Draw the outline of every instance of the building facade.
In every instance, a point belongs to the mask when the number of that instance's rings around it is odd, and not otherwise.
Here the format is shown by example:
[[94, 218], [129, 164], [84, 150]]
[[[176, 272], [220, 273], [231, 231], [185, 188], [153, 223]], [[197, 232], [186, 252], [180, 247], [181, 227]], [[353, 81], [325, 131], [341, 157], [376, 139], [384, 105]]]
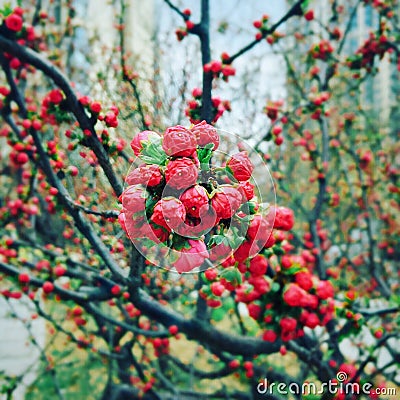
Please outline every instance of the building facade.
[[[307, 21], [303, 18], [295, 18], [290, 20], [287, 27], [288, 33], [300, 32], [306, 34], [312, 33], [315, 37], [316, 41], [322, 38], [329, 39], [329, 35], [325, 27], [337, 27], [345, 38], [342, 45], [340, 40], [334, 42], [336, 46], [341, 46], [340, 55], [342, 60], [356, 53], [369, 37], [371, 31], [376, 31], [379, 25], [379, 14], [370, 4], [361, 4], [357, 1], [352, 0], [348, 1], [341, 0], [334, 2], [330, 0], [311, 0], [307, 10], [314, 10], [314, 21]], [[381, 124], [389, 124], [398, 112], [398, 105], [400, 92], [399, 73], [395, 65], [387, 53], [379, 63], [379, 67], [364, 80], [356, 99], [364, 110], [373, 114]], [[310, 49], [292, 40], [291, 45], [300, 53], [304, 54]], [[339, 14], [333, 19], [332, 7], [342, 7], [346, 10], [343, 16]], [[286, 5], [291, 6], [294, 1], [288, 0]], [[400, 14], [400, 10], [396, 11]]]

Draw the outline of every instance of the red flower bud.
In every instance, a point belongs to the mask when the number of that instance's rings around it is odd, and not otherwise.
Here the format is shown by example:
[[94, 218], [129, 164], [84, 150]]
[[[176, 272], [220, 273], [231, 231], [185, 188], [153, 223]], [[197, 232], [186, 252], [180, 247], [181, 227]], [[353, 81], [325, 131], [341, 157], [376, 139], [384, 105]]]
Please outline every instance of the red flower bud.
[[262, 255], [259, 254], [250, 260], [249, 270], [252, 276], [260, 276], [265, 275], [268, 265], [268, 263], [266, 257]]
[[303, 289], [307, 291], [309, 291], [313, 286], [312, 275], [308, 272], [299, 272], [295, 274], [295, 279], [297, 284]]
[[190, 158], [180, 158], [168, 162], [165, 172], [165, 176], [167, 184], [173, 188], [180, 190], [181, 189], [185, 189], [195, 184], [198, 176], [198, 170], [196, 166]]
[[279, 323], [282, 330], [283, 331], [293, 331], [296, 329], [297, 323], [296, 319], [295, 319], [291, 317], [282, 317]]
[[151, 221], [160, 226], [163, 227], [169, 231], [177, 229], [184, 221], [186, 217], [186, 213], [185, 208], [181, 201], [174, 197], [170, 196], [160, 199], [162, 200], [158, 201], [153, 210], [153, 214], [151, 217]]
[[200, 98], [202, 95], [202, 89], [200, 88], [194, 88], [192, 91], [192, 96], [195, 98]]
[[232, 156], [228, 161], [226, 165], [228, 169], [238, 181], [246, 181], [250, 178], [253, 171], [254, 167], [249, 158], [246, 151], [242, 151]]
[[218, 274], [216, 270], [217, 269], [213, 269], [209, 268], [211, 269], [207, 269], [204, 274], [205, 274], [206, 279], [210, 281], [214, 281], [217, 278]]
[[266, 243], [271, 235], [272, 230], [272, 226], [268, 219], [262, 216], [257, 214], [252, 219], [249, 224], [246, 236], [252, 241], [259, 241], [263, 245]]
[[242, 194], [238, 190], [233, 187], [229, 185], [222, 185], [212, 198], [211, 201], [212, 206], [216, 212], [218, 217], [222, 219], [227, 219], [232, 217], [240, 206], [242, 202]]
[[172, 156], [179, 157], [177, 156], [185, 157], [189, 157], [195, 152], [197, 145], [196, 137], [192, 132], [182, 126], [178, 125], [178, 126], [171, 127], [166, 130], [163, 137], [162, 146], [167, 155]]
[[172, 335], [176, 335], [178, 332], [178, 327], [175, 325], [171, 325], [168, 329], [170, 334]]
[[272, 207], [270, 211], [275, 212], [275, 217], [274, 226], [272, 226], [276, 229], [280, 229], [286, 231], [288, 231], [292, 229], [294, 224], [294, 215], [293, 210], [290, 209], [285, 207]]
[[101, 109], [102, 109], [101, 104], [102, 103], [97, 102], [93, 102], [90, 106], [90, 110], [95, 113], [100, 113]]
[[50, 91], [48, 95], [49, 99], [50, 102], [54, 104], [60, 104], [63, 99], [63, 95], [61, 91], [57, 89], [53, 89], [55, 90]]
[[132, 213], [140, 212], [145, 210], [145, 204], [148, 194], [146, 190], [138, 186], [129, 186], [123, 193], [121, 196], [121, 200], [124, 208], [125, 209]]
[[137, 133], [132, 140], [130, 144], [132, 149], [137, 157], [138, 156], [139, 156], [143, 148], [143, 144], [146, 142], [149, 142], [152, 137], [156, 138], [160, 136], [155, 132], [151, 131], [143, 131], [138, 133]]
[[299, 306], [297, 307], [306, 306], [309, 302], [309, 295], [306, 291], [296, 284], [292, 283], [290, 283], [285, 291], [283, 295], [283, 301], [290, 306], [294, 307]]
[[307, 11], [304, 15], [305, 19], [308, 21], [310, 21], [314, 19], [314, 14], [313, 10], [311, 10]]
[[180, 199], [184, 205], [186, 210], [186, 213], [191, 216], [196, 218], [200, 218], [202, 213], [203, 215], [208, 209], [209, 200], [207, 192], [204, 187], [199, 185], [195, 185], [184, 192], [180, 197]]
[[163, 178], [159, 166], [154, 164], [148, 165], [143, 164], [130, 172], [126, 178], [126, 183], [129, 185], [143, 184], [145, 186], [153, 187], [158, 185], [162, 182]]
[[19, 32], [22, 28], [23, 24], [23, 20], [21, 16], [16, 13], [14, 13], [10, 15], [5, 19], [5, 24], [8, 29], [15, 32]]
[[26, 273], [20, 273], [18, 277], [19, 282], [23, 284], [25, 284], [29, 283], [30, 279], [30, 276]]
[[320, 281], [317, 286], [316, 293], [319, 298], [324, 300], [330, 298], [332, 298], [334, 294], [334, 289], [332, 283], [329, 281]]
[[271, 342], [271, 343], [276, 341], [277, 337], [277, 334], [272, 330], [266, 330], [263, 334], [262, 338], [263, 338], [264, 341]]
[[46, 281], [45, 283], [44, 281], [42, 288], [44, 293], [48, 294], [52, 292], [54, 290], [54, 286], [52, 282], [48, 281]]
[[252, 184], [248, 181], [243, 181], [238, 183], [240, 185], [238, 189], [240, 191], [244, 194], [245, 200], [243, 201], [248, 201], [254, 198], [254, 185]]
[[197, 143], [200, 147], [204, 147], [206, 145], [210, 143], [214, 143], [214, 151], [219, 147], [219, 143], [220, 139], [216, 129], [205, 121], [203, 121], [191, 128], [191, 130], [195, 135]]
[[194, 24], [192, 21], [188, 20], [187, 20], [185, 24], [186, 24], [186, 27], [188, 31], [193, 29], [195, 25]]
[[219, 282], [213, 282], [210, 287], [211, 291], [214, 296], [220, 297], [223, 293], [225, 291], [225, 287]]
[[200, 267], [209, 256], [205, 243], [201, 240], [193, 240], [189, 239], [187, 243], [189, 247], [187, 248], [185, 247], [180, 250], [180, 255], [177, 261], [173, 264], [176, 269], [179, 273], [185, 272], [189, 272], [198, 267]]

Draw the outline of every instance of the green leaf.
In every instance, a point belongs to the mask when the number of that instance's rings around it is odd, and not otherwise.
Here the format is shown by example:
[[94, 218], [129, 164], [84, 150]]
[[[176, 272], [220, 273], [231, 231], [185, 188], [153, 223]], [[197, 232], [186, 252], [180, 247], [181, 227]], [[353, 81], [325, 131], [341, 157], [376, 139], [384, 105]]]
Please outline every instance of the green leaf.
[[300, 4], [302, 5], [300, 5], [303, 12], [304, 13], [306, 12], [309, 6], [310, 0], [305, 0]]
[[151, 164], [164, 165], [168, 157], [162, 147], [161, 137], [151, 137], [149, 141], [143, 143], [142, 149], [139, 158], [141, 159], [146, 163]]
[[71, 279], [70, 282], [70, 288], [74, 290], [78, 290], [80, 287], [82, 283], [83, 282], [79, 279]]
[[274, 282], [271, 287], [270, 291], [275, 293], [279, 291], [280, 289], [280, 284], [276, 282]]
[[272, 249], [273, 248], [268, 248], [269, 249], [265, 249], [263, 252], [263, 253], [267, 258], [271, 257], [274, 253]]
[[303, 270], [305, 269], [298, 265], [294, 265], [287, 269], [282, 269], [282, 272], [286, 275], [293, 275], [301, 271], [305, 271]]
[[211, 247], [211, 245], [216, 245], [216, 246], [221, 244], [222, 243], [226, 243], [227, 240], [225, 236], [221, 235], [213, 235], [210, 239], [208, 243]]
[[247, 202], [247, 206], [249, 210], [249, 212], [251, 215], [255, 214], [257, 210], [257, 209], [256, 205], [257, 206], [256, 202], [252, 201], [248, 201], [250, 202]]
[[209, 282], [207, 279], [207, 285], [203, 285], [201, 289], [201, 292], [208, 296], [211, 296], [212, 292], [211, 294], [211, 290], [209, 284], [208, 286]]
[[241, 274], [238, 269], [234, 267], [230, 267], [230, 268], [225, 269], [221, 272], [220, 276], [233, 285], [238, 285], [242, 283], [242, 278]]
[[221, 307], [217, 308], [214, 308], [211, 313], [211, 319], [217, 322], [218, 322], [222, 321], [226, 314], [226, 311]]
[[205, 146], [205, 147], [197, 149], [197, 153], [199, 161], [203, 169], [203, 164], [206, 171], [209, 167], [209, 162], [212, 156], [213, 152], [214, 144], [210, 143]]
[[0, 12], [4, 17], [6, 17], [12, 14], [13, 10], [10, 3], [9, 2], [5, 4], [4, 5]]
[[229, 237], [226, 237], [227, 241], [229, 245], [232, 249], [236, 249], [245, 239], [244, 234], [245, 236], [245, 232], [240, 232], [238, 228], [234, 226], [232, 227], [231, 225], [230, 233]]
[[[237, 214], [236, 213], [234, 217], [238, 219], [243, 223], [249, 224], [252, 219], [252, 216], [248, 215], [246, 215], [242, 217], [241, 217]], [[249, 205], [250, 203], [248, 202], [241, 206], [243, 207], [245, 205]], [[242, 208], [241, 209], [243, 212]]]
[[147, 197], [145, 205], [146, 209], [146, 211], [151, 212], [158, 201], [158, 199], [156, 197], [150, 196], [148, 197]]
[[244, 242], [245, 238], [242, 236], [232, 235], [234, 236], [229, 239], [229, 244], [232, 249], [236, 249], [238, 247]]
[[165, 161], [166, 160], [161, 160], [161, 159], [157, 157], [151, 156], [140, 155], [140, 159], [147, 164], [152, 164], [163, 165]]
[[285, 254], [285, 252], [283, 248], [282, 249], [281, 245], [275, 244], [273, 247], [274, 254], [277, 255], [281, 255]]
[[235, 302], [233, 298], [232, 297], [228, 297], [223, 301], [222, 308], [227, 311], [232, 310], [234, 306], [235, 308]]

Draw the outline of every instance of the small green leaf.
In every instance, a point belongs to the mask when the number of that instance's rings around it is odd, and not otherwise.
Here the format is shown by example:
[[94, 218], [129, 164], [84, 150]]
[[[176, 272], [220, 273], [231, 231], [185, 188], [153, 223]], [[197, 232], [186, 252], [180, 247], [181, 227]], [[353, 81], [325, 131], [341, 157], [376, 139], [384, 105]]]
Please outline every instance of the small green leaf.
[[217, 308], [214, 308], [211, 313], [211, 319], [217, 322], [218, 322], [222, 321], [226, 314], [226, 311], [221, 307]]
[[277, 255], [281, 255], [285, 254], [285, 252], [281, 246], [282, 245], [277, 245], [276, 243], [273, 247], [274, 254]]
[[146, 200], [145, 206], [147, 211], [151, 213], [155, 205], [158, 201], [157, 197], [149, 196]]
[[306, 12], [309, 6], [310, 0], [305, 0], [300, 4], [302, 5], [300, 5], [303, 12], [304, 13]]
[[10, 3], [6, 3], [2, 9], [1, 8], [0, 12], [4, 17], [6, 17], [12, 14], [13, 10]]
[[[206, 147], [200, 148], [198, 148], [197, 153], [199, 161], [203, 169], [209, 169], [209, 162], [212, 156], [213, 152], [214, 144], [210, 143], [205, 146]], [[204, 164], [204, 168], [203, 168], [203, 164]]]
[[168, 157], [162, 148], [161, 137], [151, 137], [149, 141], [143, 143], [143, 147], [140, 153], [140, 158], [146, 163], [151, 164], [164, 165]]
[[294, 265], [287, 269], [282, 269], [282, 272], [286, 275], [293, 275], [301, 271], [305, 271], [303, 270], [305, 269], [297, 265]]
[[256, 213], [257, 209], [257, 204], [253, 201], [249, 201], [251, 202], [247, 202], [247, 206], [249, 210], [249, 214], [253, 215], [254, 214]]
[[220, 276], [230, 283], [235, 286], [241, 284], [242, 282], [242, 278], [241, 274], [238, 269], [234, 267], [230, 267], [230, 268], [225, 269], [221, 272]]
[[226, 237], [222, 235], [213, 235], [210, 239], [208, 243], [210, 245], [219, 245], [226, 242]]
[[229, 239], [229, 244], [231, 248], [235, 249], [241, 245], [245, 239], [243, 236], [232, 235], [234, 236]]
[[263, 252], [263, 253], [267, 258], [271, 257], [274, 253], [272, 249], [270, 248], [266, 249]]
[[275, 293], [279, 291], [280, 289], [280, 284], [276, 282], [274, 282], [271, 287], [270, 291]]

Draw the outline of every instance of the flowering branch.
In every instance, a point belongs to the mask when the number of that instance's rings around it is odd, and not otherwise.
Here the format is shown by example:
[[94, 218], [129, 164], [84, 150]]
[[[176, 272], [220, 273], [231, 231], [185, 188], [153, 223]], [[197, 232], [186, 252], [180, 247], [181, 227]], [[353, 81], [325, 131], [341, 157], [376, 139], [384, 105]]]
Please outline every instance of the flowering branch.
[[[262, 38], [264, 38], [273, 33], [284, 23], [289, 19], [294, 16], [299, 16], [303, 15], [302, 5], [307, 0], [298, 0], [281, 19], [274, 24], [267, 30], [263, 31]], [[225, 63], [229, 64], [233, 62], [237, 58], [244, 54], [250, 50], [260, 42], [260, 40], [255, 39], [247, 45], [241, 49], [233, 55], [226, 59]]]
[[[82, 130], [88, 130], [92, 133], [88, 138], [88, 144], [95, 154], [116, 195], [119, 196], [122, 192], [123, 188], [122, 184], [114, 172], [107, 153], [98, 139], [94, 127], [93, 123], [90, 118], [85, 112], [82, 106], [79, 102], [67, 78], [58, 69], [39, 54], [30, 49], [0, 35], [0, 50], [11, 54], [19, 59], [23, 62], [30, 64], [44, 73], [64, 92], [69, 109], [77, 119]], [[16, 97], [15, 98], [22, 112], [24, 109], [20, 98]]]

